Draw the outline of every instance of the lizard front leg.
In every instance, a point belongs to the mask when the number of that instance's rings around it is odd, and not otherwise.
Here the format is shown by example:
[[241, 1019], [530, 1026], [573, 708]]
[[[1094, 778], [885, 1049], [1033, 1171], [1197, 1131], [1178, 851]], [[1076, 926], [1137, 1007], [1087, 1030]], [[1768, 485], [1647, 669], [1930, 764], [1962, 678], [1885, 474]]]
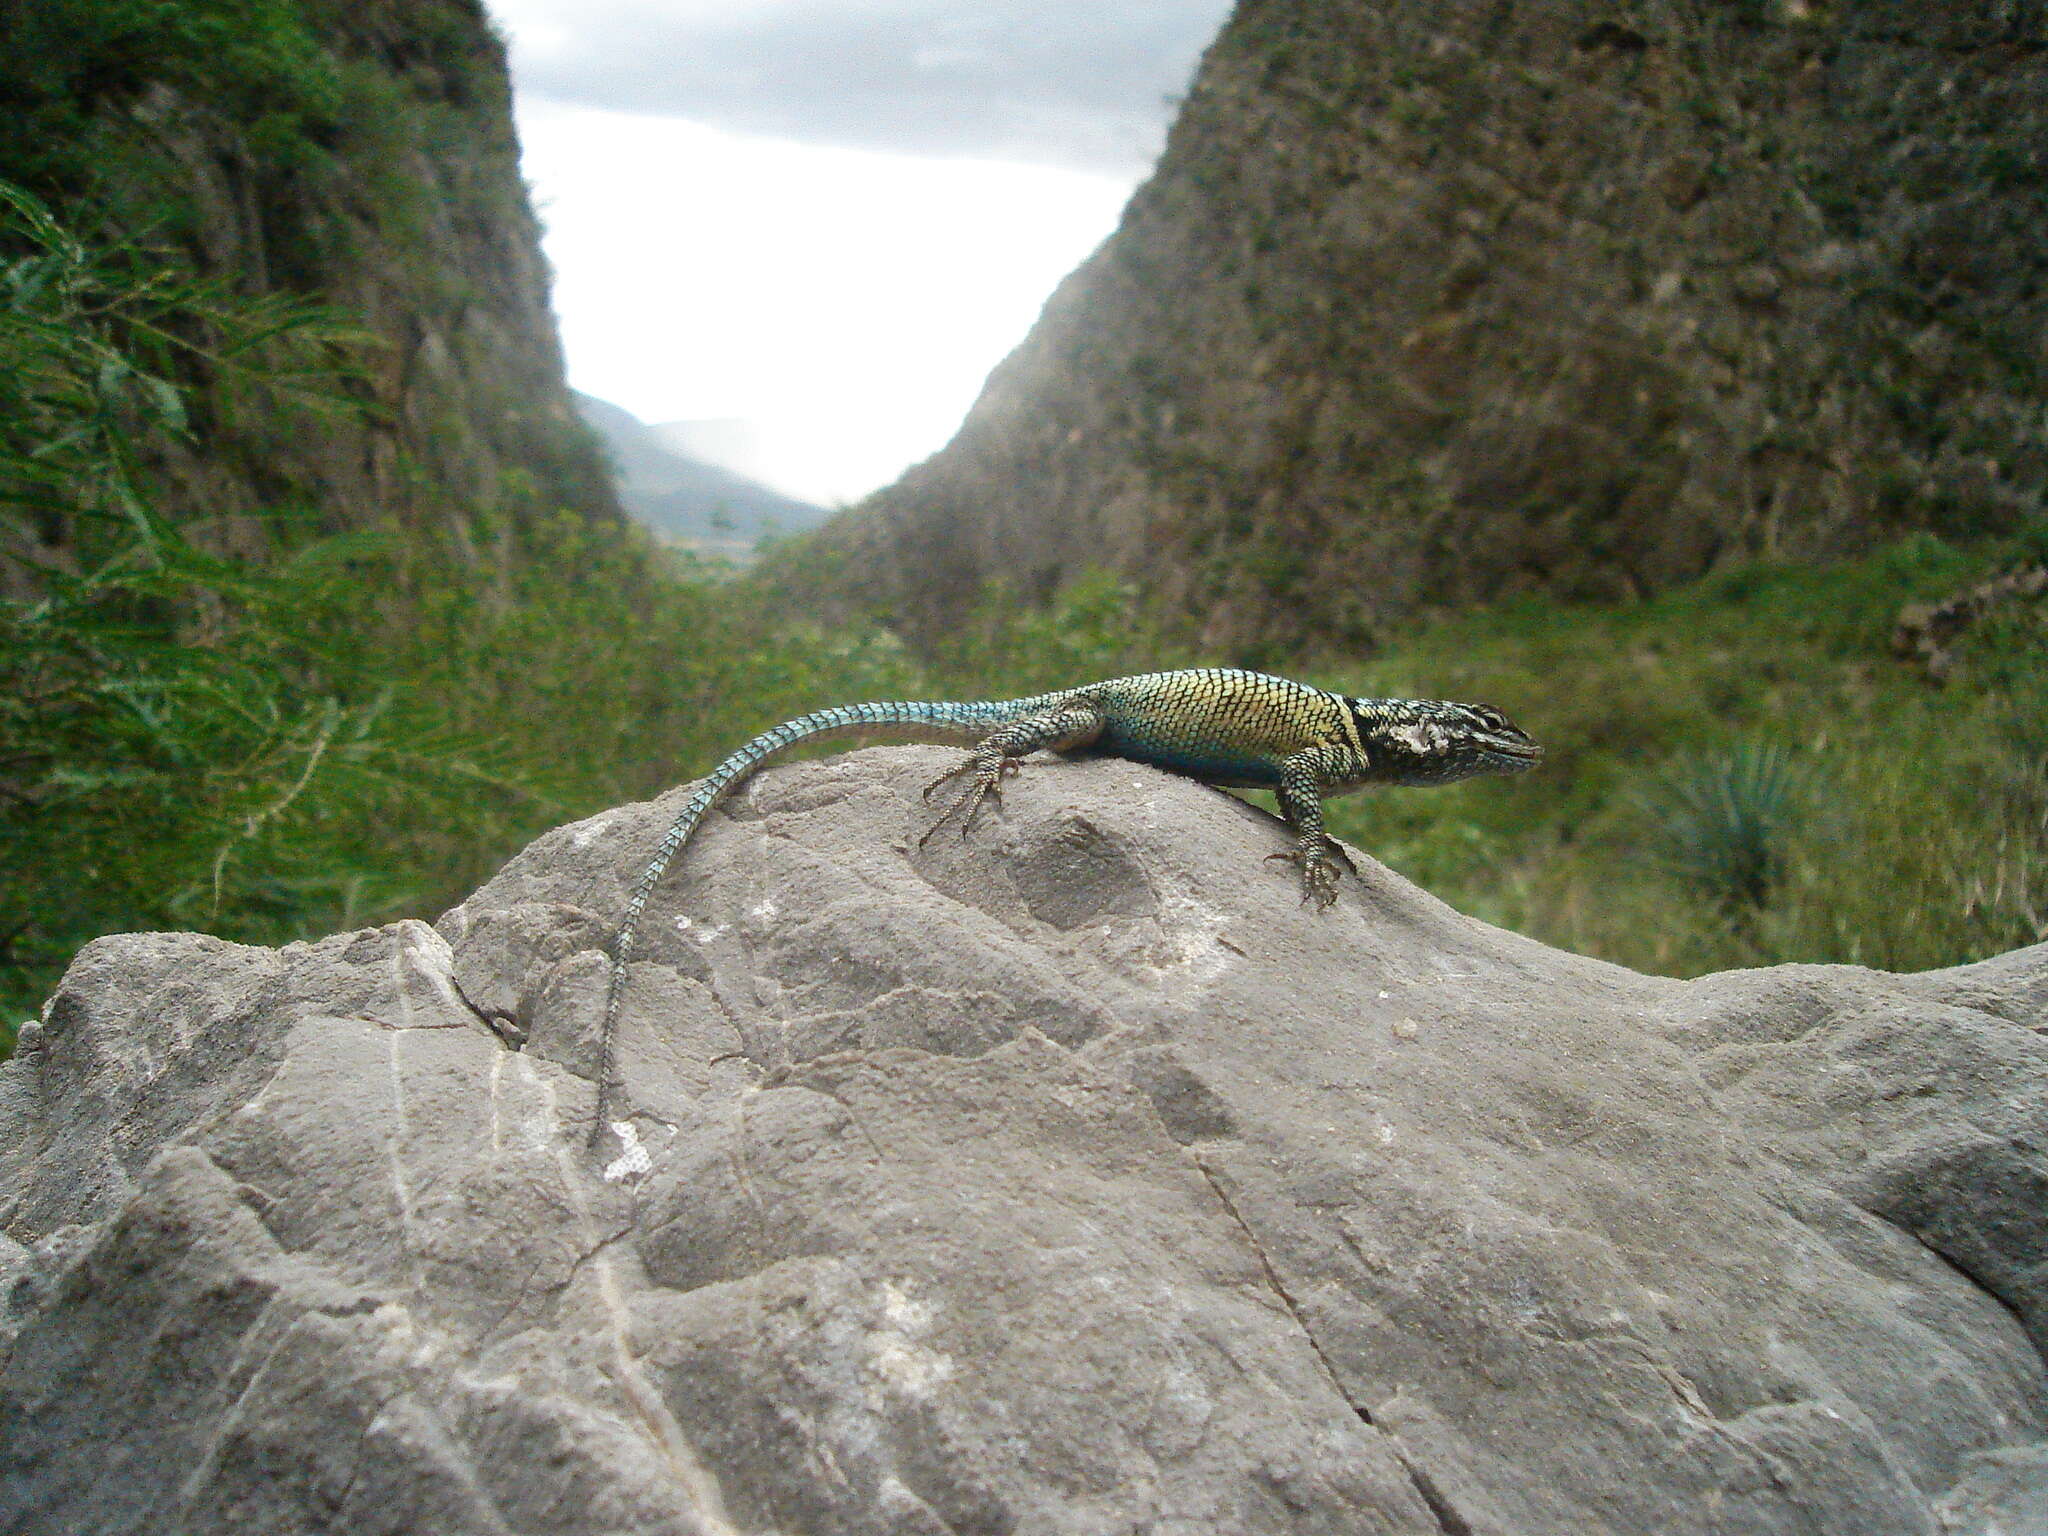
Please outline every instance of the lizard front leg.
[[1001, 802], [1001, 779], [1018, 771], [1018, 760], [1037, 749], [1069, 750], [1090, 744], [1104, 728], [1102, 712], [1089, 705], [1069, 705], [1022, 719], [1000, 728], [976, 745], [965, 762], [933, 781], [922, 793], [927, 801], [943, 785], [956, 778], [968, 778], [970, 782], [919, 840], [922, 847], [947, 821], [960, 817], [962, 838], [968, 834], [985, 799]]
[[1326, 770], [1342, 766], [1331, 756], [1340, 749], [1321, 747], [1290, 755], [1282, 765], [1277, 797], [1287, 823], [1296, 835], [1296, 848], [1267, 857], [1297, 863], [1301, 871], [1304, 903], [1313, 900], [1320, 909], [1326, 909], [1336, 901], [1339, 865], [1356, 879], [1357, 869], [1343, 848], [1325, 832], [1321, 799]]

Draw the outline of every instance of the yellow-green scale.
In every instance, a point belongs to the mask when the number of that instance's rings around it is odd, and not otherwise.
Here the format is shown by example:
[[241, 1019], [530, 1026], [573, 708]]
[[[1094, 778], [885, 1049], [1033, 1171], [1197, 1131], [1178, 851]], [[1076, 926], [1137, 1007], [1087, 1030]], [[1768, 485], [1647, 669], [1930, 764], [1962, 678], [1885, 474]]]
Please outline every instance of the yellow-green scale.
[[1278, 782], [1281, 764], [1287, 756], [1338, 738], [1340, 706], [1330, 695], [1290, 680], [1237, 669], [1212, 668], [1132, 676], [1093, 685], [1077, 693], [1102, 707], [1106, 724], [1090, 751], [1140, 761], [1217, 784], [1270, 787]]

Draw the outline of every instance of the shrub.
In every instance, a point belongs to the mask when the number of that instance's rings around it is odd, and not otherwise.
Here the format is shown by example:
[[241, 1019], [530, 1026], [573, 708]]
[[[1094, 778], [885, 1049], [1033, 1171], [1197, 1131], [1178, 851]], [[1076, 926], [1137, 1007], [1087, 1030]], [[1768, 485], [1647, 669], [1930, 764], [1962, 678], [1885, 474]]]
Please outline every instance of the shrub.
[[1785, 872], [1788, 844], [1798, 825], [1802, 775], [1783, 746], [1746, 742], [1726, 751], [1684, 760], [1660, 774], [1640, 798], [1651, 823], [1650, 855], [1655, 862], [1732, 915], [1764, 908]]
[[149, 467], [164, 444], [189, 437], [186, 393], [168, 371], [190, 353], [225, 371], [297, 337], [319, 348], [336, 333], [317, 309], [235, 299], [124, 252], [88, 251], [31, 196], [0, 182], [0, 593], [0, 843], [0, 995], [11, 1012], [30, 1003], [73, 948], [110, 927], [187, 926], [273, 934], [312, 904], [350, 909], [377, 877], [347, 850], [344, 808], [396, 774], [411, 780], [473, 776], [405, 745], [385, 725], [388, 695], [340, 686], [345, 669], [324, 652], [316, 616], [349, 603], [347, 561], [367, 555], [371, 541], [339, 538], [307, 545], [260, 569], [209, 552], [156, 508]]

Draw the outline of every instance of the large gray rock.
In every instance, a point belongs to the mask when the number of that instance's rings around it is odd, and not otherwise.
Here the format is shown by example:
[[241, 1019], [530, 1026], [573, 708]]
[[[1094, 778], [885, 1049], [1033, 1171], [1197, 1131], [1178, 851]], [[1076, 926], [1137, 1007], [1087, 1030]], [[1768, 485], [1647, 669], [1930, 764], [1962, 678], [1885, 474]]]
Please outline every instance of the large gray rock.
[[624, 1012], [621, 1122], [587, 1151], [605, 930], [677, 796], [549, 834], [434, 929], [414, 922], [271, 952], [186, 935], [119, 936], [82, 952], [0, 1090], [0, 1530], [27, 1532], [823, 1533], [1240, 1536], [1244, 1533], [1835, 1533], [2048, 1532], [2048, 946], [1928, 976], [1795, 966], [1674, 983], [1561, 953], [1461, 917], [1367, 859], [1333, 912], [1303, 909], [1260, 812], [1131, 764], [1033, 764], [971, 840], [933, 839], [915, 790], [952, 756], [924, 750], [859, 754], [771, 772], [707, 826], [655, 901]]

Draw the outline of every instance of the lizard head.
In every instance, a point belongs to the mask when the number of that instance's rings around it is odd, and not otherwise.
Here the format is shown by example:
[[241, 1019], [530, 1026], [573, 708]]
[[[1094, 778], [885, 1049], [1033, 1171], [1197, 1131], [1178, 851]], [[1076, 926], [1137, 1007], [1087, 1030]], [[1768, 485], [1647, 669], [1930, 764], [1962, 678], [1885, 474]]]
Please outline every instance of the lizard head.
[[1442, 784], [1482, 775], [1519, 773], [1534, 767], [1542, 758], [1542, 748], [1497, 710], [1489, 706], [1433, 700], [1348, 699], [1375, 780], [1414, 785]]

